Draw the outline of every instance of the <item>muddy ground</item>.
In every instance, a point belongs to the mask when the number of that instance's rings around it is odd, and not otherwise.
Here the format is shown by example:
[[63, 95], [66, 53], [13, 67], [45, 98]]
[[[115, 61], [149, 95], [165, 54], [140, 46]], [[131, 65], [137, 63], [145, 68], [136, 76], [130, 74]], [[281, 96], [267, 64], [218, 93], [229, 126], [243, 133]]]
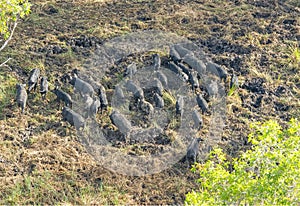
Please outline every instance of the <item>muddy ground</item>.
[[[190, 40], [197, 45], [215, 62], [226, 67], [229, 74], [235, 73], [239, 79], [239, 88], [226, 98], [226, 121], [220, 145], [230, 157], [237, 156], [239, 152], [248, 148], [247, 137], [250, 131], [250, 123], [272, 119], [277, 119], [283, 127], [291, 117], [299, 118], [300, 74], [300, 4], [297, 0], [275, 1], [222, 1], [218, 0], [204, 1], [173, 0], [143, 1], [98, 1], [94, 0], [70, 1], [51, 1], [35, 0], [33, 4], [31, 14], [19, 23], [13, 38], [9, 45], [1, 54], [1, 62], [11, 58], [6, 67], [1, 68], [2, 88], [6, 89], [1, 96], [0, 167], [0, 203], [16, 203], [23, 204], [44, 203], [49, 204], [60, 203], [83, 204], [183, 204], [186, 193], [197, 188], [196, 179], [198, 174], [193, 174], [184, 164], [178, 163], [170, 168], [159, 173], [142, 177], [133, 177], [117, 174], [99, 166], [78, 140], [75, 130], [68, 124], [61, 121], [61, 113], [52, 93], [47, 96], [47, 101], [43, 101], [39, 95], [29, 94], [29, 104], [25, 114], [21, 115], [14, 101], [14, 82], [26, 82], [31, 68], [41, 68], [43, 74], [48, 76], [52, 88], [59, 77], [75, 68], [82, 69], [86, 60], [94, 56], [97, 46], [114, 37], [136, 31], [157, 30], [174, 33]], [[110, 82], [106, 81], [106, 88], [110, 87]]]

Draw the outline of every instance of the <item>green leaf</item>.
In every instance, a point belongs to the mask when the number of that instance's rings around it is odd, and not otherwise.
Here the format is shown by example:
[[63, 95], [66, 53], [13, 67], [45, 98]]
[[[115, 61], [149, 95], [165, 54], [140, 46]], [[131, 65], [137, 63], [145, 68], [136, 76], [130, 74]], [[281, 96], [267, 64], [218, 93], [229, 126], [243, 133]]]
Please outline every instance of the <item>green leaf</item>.
[[27, 0], [9, 0], [11, 1], [4, 0], [0, 0], [0, 26], [0, 34], [4, 37], [2, 38], [7, 39], [10, 35], [10, 25], [14, 23], [17, 19], [18, 17], [23, 18], [30, 13], [30, 9], [31, 5]]
[[238, 158], [232, 159], [231, 163], [234, 169], [231, 173], [228, 170], [229, 161], [226, 160], [226, 156], [220, 148], [216, 148], [211, 152], [209, 161], [194, 168], [194, 172], [199, 171], [200, 177], [197, 182], [200, 184], [200, 190], [191, 192], [186, 195], [185, 203], [191, 205], [234, 205], [238, 204], [255, 205], [298, 205], [300, 197], [300, 126], [299, 121], [292, 119], [289, 124], [289, 128], [284, 131], [276, 121], [269, 121], [263, 124], [259, 123], [250, 125], [253, 131], [249, 136], [249, 140], [253, 145], [252, 149], [245, 152]]

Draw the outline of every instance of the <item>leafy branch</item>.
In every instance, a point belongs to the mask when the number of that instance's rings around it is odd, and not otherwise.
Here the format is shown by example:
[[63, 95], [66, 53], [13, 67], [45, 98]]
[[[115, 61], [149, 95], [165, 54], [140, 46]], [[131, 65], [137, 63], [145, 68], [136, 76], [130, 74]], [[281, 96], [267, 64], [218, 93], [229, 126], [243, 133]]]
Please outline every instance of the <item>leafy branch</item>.
[[7, 45], [12, 38], [13, 34], [18, 23], [17, 20], [14, 22], [14, 25], [12, 31], [10, 33], [10, 37], [9, 35], [8, 40], [7, 38], [2, 46], [1, 45], [0, 52], [1, 52]]
[[[200, 176], [198, 180], [200, 187], [199, 191], [195, 191], [191, 192], [186, 195], [186, 204], [197, 205], [262, 205], [298, 205], [300, 198], [300, 122], [292, 118], [289, 124], [289, 129], [283, 130], [276, 121], [269, 121], [263, 124], [256, 124], [252, 125], [253, 132], [249, 136], [249, 142], [253, 143], [252, 149], [245, 152], [238, 158], [234, 159], [230, 162], [226, 160], [225, 155], [221, 149], [216, 149], [211, 153], [210, 158], [205, 164], [195, 164], [192, 170], [195, 172], [199, 172]], [[229, 163], [232, 169], [229, 171]]]
[[[18, 24], [18, 19], [24, 17], [29, 14], [31, 4], [26, 0], [12, 0], [8, 1], [4, 0], [0, 0], [0, 34], [3, 38], [4, 42], [0, 48], [0, 52], [6, 47], [11, 40], [16, 28]], [[10, 58], [9, 58], [0, 64], [0, 67], [7, 66], [7, 62], [12, 59]], [[12, 25], [13, 25], [12, 28], [8, 28]]]

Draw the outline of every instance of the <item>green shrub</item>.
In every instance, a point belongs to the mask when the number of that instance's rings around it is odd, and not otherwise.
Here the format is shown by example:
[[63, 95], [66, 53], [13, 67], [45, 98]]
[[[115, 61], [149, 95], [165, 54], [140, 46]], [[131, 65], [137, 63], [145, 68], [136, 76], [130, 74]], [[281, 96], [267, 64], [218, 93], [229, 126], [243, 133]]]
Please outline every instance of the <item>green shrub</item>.
[[[249, 140], [252, 144], [253, 148], [245, 152], [239, 157], [229, 162], [221, 149], [216, 149], [211, 152], [209, 160], [203, 164], [194, 164], [192, 171], [201, 173], [198, 181], [200, 185], [199, 190], [191, 192], [186, 195], [186, 204], [201, 205], [226, 205], [230, 204], [271, 205], [289, 205], [293, 204], [300, 205], [300, 122], [294, 119], [289, 122], [289, 128], [284, 130], [274, 121], [269, 121], [263, 124], [258, 123], [251, 126], [254, 131], [249, 136]], [[233, 171], [228, 170], [230, 165], [233, 167]]]
[[11, 1], [4, 0], [0, 0], [0, 34], [4, 36], [4, 39], [7, 39], [9, 36], [11, 31], [10, 29], [10, 25], [11, 23], [16, 21], [18, 17], [19, 17], [23, 18], [24, 16], [29, 14], [30, 10], [30, 2], [29, 4], [27, 0], [9, 0]]

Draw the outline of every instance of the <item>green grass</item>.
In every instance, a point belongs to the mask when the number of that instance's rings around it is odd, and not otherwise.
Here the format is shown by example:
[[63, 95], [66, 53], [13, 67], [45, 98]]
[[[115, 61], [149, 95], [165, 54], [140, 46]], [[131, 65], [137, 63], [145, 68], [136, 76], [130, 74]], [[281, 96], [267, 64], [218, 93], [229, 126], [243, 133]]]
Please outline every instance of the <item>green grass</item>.
[[166, 107], [175, 107], [176, 101], [175, 97], [169, 92], [165, 91], [163, 91], [163, 99], [166, 105]]
[[228, 96], [232, 96], [235, 92], [237, 89], [237, 87], [233, 86], [229, 89]]
[[110, 187], [104, 186], [102, 182], [95, 183], [82, 180], [78, 180], [75, 173], [65, 174], [59, 175], [55, 174], [50, 171], [45, 171], [41, 173], [34, 172], [30, 175], [24, 175], [23, 179], [19, 180], [13, 187], [8, 190], [7, 189], [5, 194], [0, 195], [0, 204], [42, 204], [91, 204], [95, 203], [102, 204], [122, 204], [119, 192]]
[[293, 63], [299, 66], [300, 62], [300, 50], [298, 46], [293, 46], [291, 47], [290, 48], [291, 54], [291, 58], [290, 56], [292, 63]]
[[4, 118], [2, 117], [3, 113], [3, 109], [7, 107], [11, 102], [11, 100], [15, 98], [16, 91], [16, 87], [17, 79], [9, 73], [1, 72], [0, 75], [0, 118]]

